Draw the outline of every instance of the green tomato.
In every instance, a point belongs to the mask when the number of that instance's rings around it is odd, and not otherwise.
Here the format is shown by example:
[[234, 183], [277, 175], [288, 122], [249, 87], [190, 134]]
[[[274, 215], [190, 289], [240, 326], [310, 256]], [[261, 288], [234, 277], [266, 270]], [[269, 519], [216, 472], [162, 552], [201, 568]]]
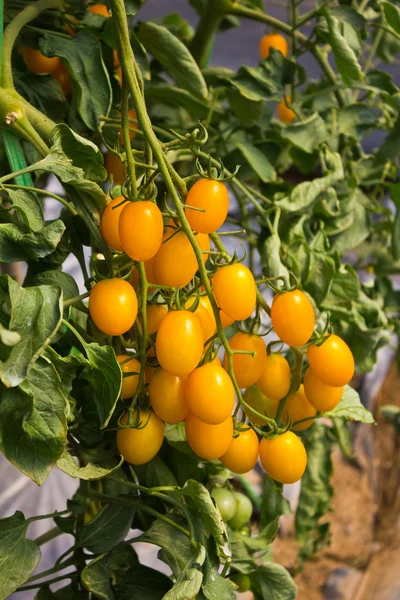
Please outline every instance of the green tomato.
[[234, 494], [227, 489], [222, 487], [215, 487], [212, 492], [211, 495], [215, 502], [221, 514], [222, 519], [225, 521], [229, 521], [235, 515], [236, 509], [236, 503], [235, 499]]
[[233, 517], [228, 521], [231, 528], [237, 530], [241, 529], [250, 519], [253, 511], [253, 507], [251, 502], [248, 497], [243, 494], [238, 492], [234, 492], [233, 494], [236, 504], [236, 510]]
[[237, 585], [238, 587], [237, 592], [241, 593], [245, 592], [249, 590], [251, 585], [251, 581], [249, 576], [245, 574], [239, 573], [234, 573], [234, 574], [230, 576], [231, 581]]

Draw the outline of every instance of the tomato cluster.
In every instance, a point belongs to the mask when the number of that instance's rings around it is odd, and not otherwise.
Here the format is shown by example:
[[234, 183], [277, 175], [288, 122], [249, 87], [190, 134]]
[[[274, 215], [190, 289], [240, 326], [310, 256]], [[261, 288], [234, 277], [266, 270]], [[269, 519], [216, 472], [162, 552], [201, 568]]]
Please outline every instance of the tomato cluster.
[[[288, 44], [285, 38], [280, 33], [273, 33], [271, 34], [267, 34], [262, 37], [259, 44], [259, 50], [261, 59], [269, 58], [271, 49], [273, 48], [281, 53], [284, 57], [288, 57], [289, 49]], [[294, 120], [296, 116], [293, 110], [286, 105], [292, 101], [291, 96], [284, 96], [277, 107], [277, 113], [279, 118], [282, 122], [290, 124]]]

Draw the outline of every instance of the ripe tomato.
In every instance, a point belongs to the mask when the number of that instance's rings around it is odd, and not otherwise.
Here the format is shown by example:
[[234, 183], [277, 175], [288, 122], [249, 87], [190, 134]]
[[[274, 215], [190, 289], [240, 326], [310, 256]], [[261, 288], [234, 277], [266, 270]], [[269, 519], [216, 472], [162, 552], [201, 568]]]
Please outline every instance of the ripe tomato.
[[231, 417], [222, 423], [215, 425], [206, 424], [190, 412], [185, 421], [185, 429], [188, 444], [194, 453], [202, 459], [213, 460], [220, 458], [227, 450], [231, 442], [233, 434], [233, 422]]
[[237, 572], [231, 575], [230, 574], [230, 579], [233, 583], [237, 585], [237, 592], [242, 593], [249, 591], [251, 586], [251, 581], [249, 576], [245, 574]]
[[[297, 391], [288, 396], [283, 414], [283, 418], [286, 422], [290, 416], [293, 422], [299, 421], [316, 415], [316, 409], [309, 402], [305, 393], [303, 384], [302, 383]], [[292, 427], [293, 431], [302, 431], [308, 428], [313, 424], [314, 420], [311, 419]]]
[[313, 345], [309, 346], [307, 355], [310, 367], [322, 382], [331, 386], [337, 387], [346, 385], [350, 381], [354, 374], [354, 359], [351, 351], [347, 344], [338, 335], [332, 334], [319, 346]]
[[288, 484], [296, 482], [303, 476], [307, 463], [307, 456], [305, 448], [301, 440], [292, 431], [288, 431], [283, 434], [273, 439], [262, 439], [260, 445], [260, 460], [263, 467], [267, 474], [275, 480], [284, 484]]
[[186, 217], [190, 225], [193, 230], [202, 233], [210, 233], [216, 231], [224, 223], [228, 213], [229, 205], [229, 195], [226, 186], [221, 182], [209, 179], [200, 179], [193, 185], [188, 194], [186, 200], [186, 205], [196, 207], [204, 210], [205, 212], [196, 211], [189, 208], [185, 210]]
[[24, 48], [22, 52], [26, 64], [30, 72], [37, 74], [51, 74], [59, 68], [61, 64], [60, 58], [58, 57], [49, 58], [42, 54], [39, 50], [31, 48]]
[[154, 257], [160, 248], [162, 242], [164, 225], [161, 211], [155, 203], [151, 201], [138, 201], [126, 203], [119, 219], [119, 236], [125, 253], [131, 258], [136, 261], [146, 261]]
[[317, 411], [324, 412], [329, 411], [336, 407], [342, 397], [344, 390], [343, 386], [336, 387], [330, 386], [321, 381], [311, 368], [308, 368], [304, 377], [304, 390], [308, 400], [314, 407]]
[[235, 322], [235, 319], [226, 314], [223, 310], [220, 309], [219, 313], [222, 327], [225, 328], [231, 325]]
[[[131, 123], [129, 123], [129, 137], [131, 141], [133, 140], [136, 134], [137, 133], [133, 130], [138, 129], [138, 128], [137, 124]], [[134, 108], [132, 108], [128, 110], [128, 119], [131, 120], [137, 120], [137, 114]], [[120, 129], [119, 134], [119, 140], [121, 145], [123, 145], [124, 144], [124, 140], [123, 136], [122, 129]], [[114, 51], [114, 66], [116, 67], [120, 66], [118, 61], [115, 65], [115, 60], [119, 61], [118, 60], [118, 56], [115, 50]], [[119, 113], [119, 116], [121, 116], [121, 113]]]
[[188, 375], [185, 385], [185, 397], [191, 412], [198, 418], [205, 423], [212, 424], [219, 424], [226, 420], [231, 414], [234, 407], [235, 397], [234, 387], [229, 376], [223, 368], [214, 362], [210, 362], [196, 369]]
[[189, 411], [185, 396], [184, 390], [185, 382], [184, 378], [173, 375], [160, 368], [156, 370], [151, 378], [148, 390], [151, 406], [160, 419], [169, 424], [175, 424], [179, 423], [185, 419]]
[[72, 87], [70, 77], [68, 72], [65, 66], [61, 62], [59, 66], [54, 72], [53, 70], [52, 74], [53, 78], [58, 82], [62, 90], [65, 97], [68, 97], [72, 92]]
[[213, 278], [212, 283], [216, 300], [220, 308], [229, 316], [237, 320], [243, 320], [249, 317], [252, 313], [255, 307], [256, 301], [256, 286], [254, 278], [250, 270], [243, 264], [238, 263], [219, 268]]
[[233, 437], [230, 445], [226, 453], [220, 459], [223, 465], [234, 473], [239, 474], [247, 473], [252, 470], [257, 462], [259, 451], [259, 441], [257, 436], [253, 429], [249, 429], [240, 431], [238, 437]]
[[128, 355], [117, 355], [116, 357], [120, 365], [123, 374], [131, 372], [137, 373], [137, 375], [131, 375], [127, 377], [123, 377], [122, 384], [121, 395], [122, 399], [132, 398], [136, 392], [139, 381], [139, 375], [141, 366], [139, 361], [134, 358], [128, 359], [131, 357]]
[[106, 5], [102, 3], [98, 3], [90, 6], [89, 9], [92, 14], [95, 14], [103, 16], [109, 18], [110, 16], [108, 9]]
[[[117, 431], [117, 447], [119, 452], [127, 462], [136, 465], [146, 464], [156, 456], [162, 445], [164, 438], [164, 425], [157, 415], [149, 411], [140, 411], [140, 422], [145, 426], [141, 429], [133, 428], [121, 429]], [[126, 413], [121, 421], [122, 426], [127, 423], [128, 417]], [[137, 415], [135, 411], [133, 418]]]
[[124, 165], [118, 156], [111, 152], [108, 152], [105, 158], [105, 168], [107, 172], [109, 177], [112, 176], [114, 184], [120, 185], [124, 180], [125, 176], [124, 169]]
[[[201, 296], [199, 300], [199, 304], [194, 313], [199, 319], [202, 329], [204, 338], [204, 342], [214, 335], [216, 328], [216, 324], [214, 315], [212, 309], [211, 304], [207, 296]], [[185, 304], [185, 308], [190, 308], [195, 301], [195, 297], [190, 297]]]
[[[148, 285], [150, 283], [155, 284], [154, 265], [154, 256], [153, 258], [148, 260], [149, 261], [144, 261], [144, 264], [146, 275]], [[131, 279], [131, 283], [134, 288], [137, 288], [139, 284], [139, 274], [138, 270], [136, 266], [134, 266], [132, 272]], [[151, 286], [147, 289], [151, 290], [156, 288], [155, 287]]]
[[257, 385], [264, 395], [274, 400], [278, 401], [289, 393], [291, 378], [290, 367], [288, 362], [282, 355], [275, 353], [271, 353], [267, 355], [266, 366], [260, 378], [257, 382]]
[[292, 99], [288, 96], [287, 96], [281, 100], [277, 107], [277, 113], [280, 120], [285, 123], [290, 124], [296, 117], [294, 111], [287, 106], [286, 101], [290, 103]]
[[[251, 387], [247, 388], [243, 396], [244, 401], [253, 409], [262, 415], [265, 414], [270, 418], [275, 418], [276, 413], [278, 408], [279, 402], [268, 397], [263, 394], [257, 385], [252, 385]], [[254, 414], [250, 409], [244, 407], [244, 411], [249, 420], [256, 426], [262, 426], [266, 424], [267, 420]]]
[[293, 291], [276, 294], [273, 301], [271, 309], [271, 318], [272, 326], [278, 336], [282, 341], [290, 346], [295, 347], [302, 346], [308, 342], [314, 330], [315, 322], [315, 315], [313, 307], [307, 296], [301, 290], [293, 290]]
[[136, 294], [133, 288], [127, 281], [116, 278], [100, 280], [93, 288], [90, 293], [89, 300], [89, 310], [91, 318], [100, 331], [108, 335], [116, 336], [126, 333], [133, 325], [136, 319], [138, 308], [138, 303]]
[[249, 498], [243, 494], [239, 492], [235, 492], [233, 493], [236, 503], [236, 510], [234, 516], [229, 520], [229, 524], [232, 529], [239, 530], [247, 524], [251, 517], [253, 511], [253, 507], [251, 502]]
[[161, 323], [157, 334], [156, 345], [156, 350], [159, 363], [165, 370], [174, 375], [181, 376], [186, 376], [195, 369], [201, 358], [203, 351], [203, 346], [204, 342], [202, 329], [199, 320], [193, 313], [183, 310], [177, 311], [169, 311]]
[[126, 204], [123, 196], [118, 196], [110, 201], [103, 213], [101, 221], [101, 232], [103, 237], [107, 244], [116, 250], [121, 251], [123, 250], [119, 234], [119, 222], [120, 216]]
[[225, 488], [221, 487], [217, 487], [212, 490], [211, 495], [214, 500], [216, 505], [220, 512], [221, 516], [224, 521], [228, 521], [234, 516], [236, 509], [236, 502], [232, 492]]
[[[154, 273], [158, 284], [177, 288], [188, 284], [194, 276], [198, 268], [197, 260], [190, 242], [184, 231], [180, 231], [172, 237], [170, 229], [164, 237], [164, 241], [155, 257], [154, 268]], [[206, 250], [210, 250], [210, 243], [208, 235], [204, 234], [198, 234], [196, 238], [202, 249]]]
[[285, 38], [281, 34], [275, 33], [265, 35], [261, 38], [259, 46], [260, 55], [262, 59], [268, 58], [270, 54], [270, 49], [274, 48], [278, 50], [286, 57], [288, 56], [288, 44]]
[[146, 309], [147, 317], [147, 331], [149, 335], [150, 335], [158, 331], [160, 325], [162, 321], [166, 315], [168, 311], [166, 305], [158, 304], [148, 304]]
[[[238, 384], [240, 388], [246, 388], [254, 384], [261, 376], [265, 368], [266, 362], [266, 346], [262, 337], [246, 333], [238, 332], [230, 339], [229, 344], [232, 350], [241, 350], [250, 352], [254, 352], [254, 357], [249, 354], [234, 354], [232, 358], [233, 360], [233, 369]], [[228, 369], [228, 361], [226, 353], [223, 364], [225, 369]]]

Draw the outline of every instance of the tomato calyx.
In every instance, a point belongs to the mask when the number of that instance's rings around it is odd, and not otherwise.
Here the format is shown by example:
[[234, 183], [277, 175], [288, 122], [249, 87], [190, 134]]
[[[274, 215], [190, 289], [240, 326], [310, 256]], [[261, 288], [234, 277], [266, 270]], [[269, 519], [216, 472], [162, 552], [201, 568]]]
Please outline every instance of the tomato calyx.
[[[136, 429], [141, 430], [145, 428], [149, 422], [151, 417], [151, 413], [150, 411], [145, 423], [141, 418], [141, 410], [139, 404], [134, 409], [131, 405], [126, 412], [121, 414], [118, 420], [118, 430], [127, 429]], [[120, 423], [124, 418], [127, 413], [129, 415], [125, 424]]]
[[196, 169], [199, 174], [202, 178], [214, 180], [221, 182], [226, 182], [232, 180], [238, 173], [241, 166], [237, 164], [233, 172], [228, 174], [222, 161], [219, 157], [218, 161], [219, 165], [217, 169], [213, 164], [211, 155], [208, 155], [208, 162], [206, 170], [202, 166], [199, 158], [197, 158], [195, 163]]

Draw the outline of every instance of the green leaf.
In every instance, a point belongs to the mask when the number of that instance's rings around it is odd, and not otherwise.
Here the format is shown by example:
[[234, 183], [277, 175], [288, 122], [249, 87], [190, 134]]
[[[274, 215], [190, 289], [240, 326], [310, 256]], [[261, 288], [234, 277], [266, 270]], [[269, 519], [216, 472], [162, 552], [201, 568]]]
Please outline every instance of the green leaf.
[[210, 576], [206, 584], [202, 585], [202, 591], [207, 600], [235, 600], [236, 596], [235, 593], [236, 585], [231, 581], [223, 577], [217, 573], [213, 572]]
[[165, 575], [155, 570], [143, 565], [139, 565], [131, 568], [126, 574], [123, 582], [117, 587], [118, 597], [119, 600], [149, 600], [162, 600], [172, 586], [171, 580]]
[[20, 216], [23, 224], [31, 231], [37, 232], [38, 231], [45, 227], [45, 223], [42, 205], [36, 196], [31, 192], [21, 189], [16, 190], [8, 189], [7, 191], [9, 199], [12, 204], [12, 208], [16, 209], [16, 215]]
[[342, 180], [344, 176], [343, 166], [341, 158], [339, 154], [333, 152], [325, 147], [323, 154], [327, 167], [327, 173], [324, 177], [316, 178], [311, 181], [306, 181], [299, 184], [293, 189], [289, 195], [285, 196], [279, 201], [279, 205], [283, 210], [293, 214], [305, 211], [317, 200], [320, 195], [337, 182]]
[[45, 481], [52, 467], [63, 451], [66, 441], [67, 430], [66, 409], [67, 401], [62, 392], [58, 375], [52, 364], [40, 358], [29, 369], [27, 376], [19, 386], [7, 389], [0, 384], [0, 394], [2, 400], [0, 404], [0, 448], [8, 460], [34, 481], [40, 485]]
[[65, 230], [65, 225], [61, 220], [57, 220], [42, 228], [40, 231], [35, 231], [28, 233], [16, 225], [10, 223], [0, 224], [0, 261], [7, 263], [32, 260], [38, 260], [51, 254], [57, 247], [60, 242]]
[[0, 379], [6, 387], [14, 387], [21, 383], [27, 375], [29, 366], [33, 364], [49, 343], [59, 327], [62, 316], [62, 293], [61, 288], [54, 286], [40, 286], [29, 288], [22, 288], [12, 279], [4, 274], [0, 279], [0, 290], [9, 291], [11, 310], [11, 316], [8, 328], [18, 333], [21, 337], [21, 341], [13, 347], [6, 361], [0, 363]]
[[179, 600], [197, 598], [203, 581], [203, 573], [197, 568], [188, 568], [180, 575], [171, 590], [165, 595], [163, 600]]
[[377, 159], [381, 161], [392, 160], [400, 155], [400, 117], [399, 117], [384, 140], [377, 154]]
[[[151, 527], [138, 538], [138, 541], [146, 542], [160, 547], [159, 558], [171, 567], [172, 571], [176, 578], [184, 570], [191, 557], [190, 538], [186, 535], [171, 525], [157, 519], [152, 523]], [[168, 517], [182, 527], [187, 527], [187, 521], [182, 517], [172, 514]]]
[[319, 147], [321, 143], [325, 142], [329, 139], [330, 135], [326, 127], [325, 122], [318, 113], [314, 113], [309, 117], [301, 122], [289, 124], [282, 130], [281, 134], [284, 139], [288, 139], [291, 143], [300, 148], [306, 152], [311, 153]]
[[285, 279], [281, 283], [277, 280], [277, 284], [283, 287], [285, 281], [289, 284], [289, 273], [282, 261], [280, 256], [281, 246], [281, 241], [278, 233], [274, 233], [268, 237], [264, 244], [262, 255], [263, 274], [269, 278], [274, 278], [281, 277]]
[[337, 68], [345, 83], [350, 84], [354, 81], [363, 81], [363, 75], [362, 70], [353, 49], [350, 46], [347, 40], [343, 36], [340, 31], [340, 24], [339, 20], [332, 16], [332, 15], [327, 8], [323, 13], [327, 21], [329, 33], [329, 40]]
[[283, 515], [288, 515], [292, 514], [289, 502], [283, 497], [282, 490], [282, 486], [267, 475], [264, 475], [262, 500], [260, 510], [260, 526], [263, 528], [275, 522], [278, 527], [279, 518]]
[[351, 266], [347, 264], [342, 264], [334, 276], [327, 300], [328, 302], [341, 303], [347, 303], [357, 299], [359, 296], [361, 288], [359, 279], [357, 274]]
[[103, 164], [103, 156], [99, 148], [91, 141], [77, 134], [69, 127], [66, 124], [62, 123], [56, 126], [53, 131], [50, 139], [51, 145], [51, 154], [57, 157], [67, 157], [71, 162], [73, 166], [83, 170], [86, 178], [92, 181], [103, 182], [108, 176]]
[[349, 459], [353, 458], [352, 445], [352, 433], [350, 428], [350, 424], [344, 419], [336, 418], [337, 419], [332, 419], [333, 423], [333, 428], [332, 432], [334, 436], [337, 441], [343, 455], [344, 456]]
[[353, 27], [358, 31], [360, 31], [364, 29], [367, 23], [367, 21], [365, 17], [354, 9], [349, 6], [341, 4], [336, 6], [329, 6], [329, 12], [336, 18], [341, 22], [345, 22], [349, 24]]
[[121, 467], [123, 463], [123, 459], [116, 465], [110, 468], [105, 468], [90, 462], [83, 467], [80, 467], [68, 451], [64, 451], [60, 458], [57, 461], [57, 467], [62, 471], [74, 478], [78, 478], [86, 481], [93, 480], [97, 480], [106, 477]]
[[339, 133], [358, 139], [359, 139], [366, 135], [374, 129], [375, 129], [377, 122], [377, 116], [376, 111], [362, 104], [352, 104], [340, 108], [338, 111], [338, 129]]
[[27, 581], [36, 568], [40, 560], [41, 554], [39, 547], [32, 541], [26, 538], [26, 532], [29, 522], [25, 520], [24, 515], [18, 511], [11, 517], [0, 519], [0, 600], [3, 600], [11, 595], [20, 586]]
[[66, 300], [73, 298], [79, 295], [79, 289], [74, 278], [70, 275], [61, 271], [53, 270], [48, 271], [44, 271], [29, 278], [29, 287], [48, 285], [59, 286], [63, 291], [63, 299]]
[[124, 540], [131, 527], [134, 515], [135, 509], [130, 507], [111, 504], [104, 507], [87, 523], [80, 529], [79, 536], [77, 540], [78, 547], [83, 547], [96, 554], [100, 554], [110, 551], [118, 544]]
[[133, 16], [139, 11], [143, 4], [143, 0], [124, 0], [125, 6], [125, 10], [127, 15]]
[[138, 33], [138, 37], [145, 47], [163, 66], [168, 74], [172, 76], [181, 87], [189, 92], [194, 96], [207, 100], [208, 96], [207, 86], [201, 71], [186, 46], [165, 27], [149, 22], [145, 22], [140, 25]]
[[157, 456], [147, 463], [143, 465], [139, 465], [135, 466], [135, 472], [142, 484], [147, 487], [170, 486], [177, 486], [178, 483], [176, 478], [168, 466], [161, 460], [160, 456]]
[[280, 565], [272, 562], [266, 562], [250, 574], [251, 582], [251, 588], [254, 593], [255, 600], [294, 600], [297, 596], [297, 587], [286, 569]]
[[90, 562], [83, 570], [81, 574], [81, 580], [86, 589], [90, 592], [97, 598], [101, 600], [115, 600], [115, 596], [112, 588], [109, 568], [110, 554], [102, 554]]
[[342, 254], [346, 251], [351, 249], [353, 250], [363, 242], [370, 235], [370, 218], [368, 212], [362, 203], [364, 195], [360, 189], [356, 189], [353, 195], [353, 222], [351, 226], [338, 235], [330, 238], [330, 241], [332, 248], [337, 250]]
[[382, 2], [386, 19], [388, 24], [398, 33], [400, 34], [400, 11], [398, 7], [394, 4], [390, 2]]
[[68, 111], [68, 104], [61, 88], [57, 81], [50, 75], [39, 75], [28, 72], [18, 72], [13, 67], [13, 77], [16, 90], [36, 108], [53, 120], [58, 122], [64, 119]]
[[372, 413], [365, 408], [361, 403], [359, 395], [354, 389], [349, 386], [345, 386], [344, 394], [338, 405], [331, 411], [324, 413], [324, 416], [334, 418], [338, 417], [348, 419], [346, 420], [358, 421], [364, 423], [375, 423]]
[[257, 147], [248, 142], [243, 143], [236, 143], [236, 147], [239, 151], [245, 160], [258, 177], [264, 182], [268, 182], [275, 178], [276, 174], [273, 167], [264, 153], [260, 151]]
[[146, 101], [150, 102], [154, 101], [157, 103], [161, 102], [185, 109], [192, 117], [205, 119], [209, 111], [209, 104], [205, 101], [194, 96], [189, 92], [184, 89], [164, 84], [156, 83], [158, 84], [146, 84], [145, 91]]
[[65, 64], [76, 89], [77, 103], [78, 112], [86, 126], [97, 132], [101, 127], [99, 120], [100, 115], [107, 116], [111, 107], [112, 95], [110, 80], [102, 58], [101, 46], [95, 35], [90, 30], [85, 29], [80, 31], [74, 36], [68, 39], [46, 33], [40, 40], [39, 45], [41, 51], [47, 56], [59, 56]]

